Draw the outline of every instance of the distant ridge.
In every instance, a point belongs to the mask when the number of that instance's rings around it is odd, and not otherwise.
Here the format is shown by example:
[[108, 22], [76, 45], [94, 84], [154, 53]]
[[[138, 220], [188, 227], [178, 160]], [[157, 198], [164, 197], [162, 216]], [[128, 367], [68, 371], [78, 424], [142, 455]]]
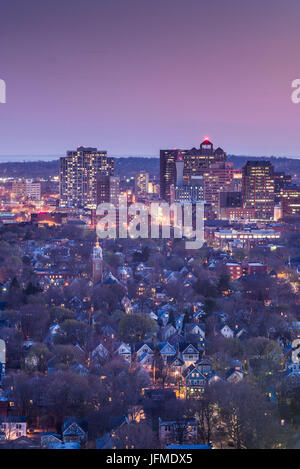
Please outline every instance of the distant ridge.
[[[32, 161], [17, 161], [1, 162], [1, 155], [0, 158], [0, 177], [24, 177], [29, 178], [54, 176], [59, 174], [59, 157], [57, 156], [53, 159], [49, 161], [35, 159]], [[133, 176], [135, 172], [144, 171], [149, 172], [151, 176], [159, 177], [159, 157], [153, 157], [131, 156], [125, 157], [116, 157], [115, 165], [116, 175], [123, 176]], [[247, 160], [252, 160], [263, 159], [271, 162], [275, 167], [276, 171], [282, 171], [292, 175], [294, 181], [300, 180], [300, 159], [293, 158], [277, 157], [273, 156], [269, 157], [263, 156], [259, 157], [239, 155], [228, 155], [229, 161], [233, 162], [236, 169], [241, 168]]]

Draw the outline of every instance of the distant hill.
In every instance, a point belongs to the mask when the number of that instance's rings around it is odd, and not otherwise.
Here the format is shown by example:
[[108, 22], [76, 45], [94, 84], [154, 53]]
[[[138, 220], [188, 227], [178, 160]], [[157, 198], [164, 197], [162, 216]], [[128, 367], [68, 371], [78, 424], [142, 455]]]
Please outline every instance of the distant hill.
[[[51, 161], [40, 161], [12, 162], [0, 163], [0, 177], [24, 177], [29, 178], [55, 176], [59, 174], [59, 159]], [[151, 157], [134, 157], [117, 157], [115, 161], [115, 174], [121, 176], [131, 176], [140, 171], [145, 171], [149, 172], [151, 176], [159, 177], [159, 158]], [[295, 181], [297, 178], [300, 182], [300, 159], [296, 159], [279, 157], [255, 157], [240, 155], [228, 155], [228, 159], [233, 162], [235, 168], [240, 168], [245, 164], [247, 160], [253, 160], [262, 159], [270, 161], [275, 167], [276, 171], [282, 171], [292, 175]]]

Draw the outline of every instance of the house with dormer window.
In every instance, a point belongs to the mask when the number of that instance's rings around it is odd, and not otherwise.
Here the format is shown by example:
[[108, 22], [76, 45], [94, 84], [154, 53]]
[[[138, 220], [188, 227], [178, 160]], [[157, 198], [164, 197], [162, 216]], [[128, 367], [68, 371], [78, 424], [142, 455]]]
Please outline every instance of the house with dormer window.
[[172, 378], [177, 378], [182, 375], [182, 373], [185, 367], [185, 363], [184, 362], [180, 357], [176, 356], [172, 356], [167, 359], [168, 372], [169, 376], [174, 377]]
[[206, 383], [206, 378], [194, 365], [190, 365], [184, 372], [183, 375], [185, 383], [186, 398], [196, 398], [201, 397], [204, 392]]
[[126, 344], [123, 342], [116, 344], [116, 348], [115, 352], [121, 356], [127, 363], [131, 363], [131, 346], [128, 344]]
[[76, 442], [82, 445], [87, 441], [87, 421], [71, 417], [65, 420], [62, 429], [62, 435], [64, 443], [69, 442]]
[[194, 364], [198, 361], [200, 356], [200, 352], [196, 345], [194, 345], [190, 343], [182, 343], [179, 348], [181, 356], [182, 359], [185, 364], [186, 367], [188, 367], [192, 364]]
[[158, 343], [158, 348], [162, 357], [164, 361], [164, 363], [167, 363], [168, 358], [176, 356], [176, 351], [174, 347], [170, 344], [167, 342], [160, 342], [162, 343]]

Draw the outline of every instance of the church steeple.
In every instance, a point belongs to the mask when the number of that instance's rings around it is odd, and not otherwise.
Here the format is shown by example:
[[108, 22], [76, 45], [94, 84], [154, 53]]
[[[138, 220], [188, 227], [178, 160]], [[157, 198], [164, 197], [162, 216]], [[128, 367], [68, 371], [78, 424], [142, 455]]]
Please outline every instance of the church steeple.
[[93, 249], [92, 255], [93, 273], [93, 282], [96, 283], [102, 281], [103, 269], [103, 253], [98, 238]]

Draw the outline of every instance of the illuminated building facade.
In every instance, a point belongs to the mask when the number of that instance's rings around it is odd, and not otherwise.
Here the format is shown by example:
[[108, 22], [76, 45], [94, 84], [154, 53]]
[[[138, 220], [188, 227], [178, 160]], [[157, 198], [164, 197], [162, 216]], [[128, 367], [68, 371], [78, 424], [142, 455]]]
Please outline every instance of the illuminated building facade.
[[107, 151], [101, 151], [96, 148], [84, 147], [78, 147], [76, 151], [68, 151], [66, 157], [60, 158], [60, 204], [64, 207], [92, 207], [96, 205], [97, 201], [97, 176], [100, 172], [106, 175], [113, 175], [114, 171], [114, 158], [107, 157]]
[[145, 172], [141, 172], [135, 175], [135, 193], [138, 194], [144, 194], [148, 193], [149, 177], [149, 173]]
[[41, 184], [30, 179], [26, 179], [28, 180], [15, 181], [13, 182], [12, 187], [12, 195], [15, 200], [19, 200], [24, 199], [34, 201], [40, 201], [41, 199]]
[[300, 215], [300, 187], [295, 185], [289, 185], [291, 186], [287, 186], [281, 190], [280, 196], [281, 202], [281, 213], [283, 217], [288, 216], [296, 215]]
[[[204, 176], [205, 171], [207, 171], [214, 165], [222, 165], [219, 167], [224, 168], [227, 158], [226, 153], [220, 148], [214, 149], [213, 145], [207, 137], [201, 144], [199, 149], [193, 148], [189, 150], [186, 149], [160, 150], [160, 194], [161, 198], [169, 202], [171, 201], [171, 187], [176, 185], [176, 161], [182, 159], [184, 163], [183, 176], [183, 184], [189, 185], [193, 176]], [[212, 178], [212, 173], [207, 176]]]
[[274, 167], [270, 162], [264, 161], [248, 161], [243, 168], [243, 204], [245, 209], [254, 209], [255, 213], [255, 220], [272, 220], [274, 217], [275, 189], [274, 172]]
[[117, 205], [118, 203], [118, 199], [120, 191], [120, 181], [119, 177], [113, 176], [109, 176], [100, 172], [97, 176], [97, 204], [108, 202]]

